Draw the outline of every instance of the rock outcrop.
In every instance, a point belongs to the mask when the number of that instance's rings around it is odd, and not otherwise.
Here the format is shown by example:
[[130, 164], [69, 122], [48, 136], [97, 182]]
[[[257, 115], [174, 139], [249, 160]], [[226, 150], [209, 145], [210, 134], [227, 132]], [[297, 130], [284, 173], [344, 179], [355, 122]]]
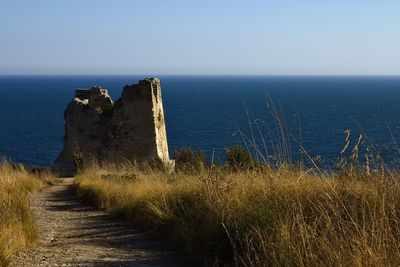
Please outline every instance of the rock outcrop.
[[140, 161], [158, 158], [168, 165], [173, 164], [169, 157], [160, 83], [158, 78], [147, 78], [134, 85], [128, 85], [123, 88], [122, 95], [114, 104], [107, 90], [96, 86], [88, 90], [76, 89], [75, 97], [68, 105], [64, 115], [65, 121], [65, 128], [64, 147], [54, 164], [53, 169], [62, 176], [73, 176], [83, 164], [93, 161], [101, 162], [120, 163], [126, 161]]

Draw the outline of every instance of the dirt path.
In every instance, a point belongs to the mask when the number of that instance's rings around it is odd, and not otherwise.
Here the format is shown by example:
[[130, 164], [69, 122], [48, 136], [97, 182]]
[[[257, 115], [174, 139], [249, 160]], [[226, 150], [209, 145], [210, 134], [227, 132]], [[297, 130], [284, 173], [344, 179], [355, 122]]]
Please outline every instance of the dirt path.
[[31, 208], [39, 233], [39, 241], [30, 251], [17, 255], [12, 266], [185, 266], [181, 257], [163, 248], [161, 244], [150, 240], [148, 235], [110, 217], [106, 212], [97, 210], [80, 204], [73, 194], [70, 186], [73, 181], [70, 177], [58, 185], [52, 186], [37, 194], [31, 196]]

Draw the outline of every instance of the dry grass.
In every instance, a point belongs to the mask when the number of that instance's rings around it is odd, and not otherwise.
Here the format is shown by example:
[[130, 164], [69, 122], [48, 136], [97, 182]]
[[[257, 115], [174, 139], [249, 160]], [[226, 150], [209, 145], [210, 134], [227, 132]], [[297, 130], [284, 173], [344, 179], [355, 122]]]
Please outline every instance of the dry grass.
[[207, 255], [207, 262], [215, 261], [233, 265], [250, 266], [398, 266], [400, 262], [400, 180], [379, 176], [363, 176], [319, 177], [283, 168], [260, 172], [232, 172], [216, 169], [203, 172], [195, 175], [167, 174], [155, 171], [140, 172], [132, 167], [102, 169], [94, 167], [79, 176], [76, 181], [77, 192], [81, 197], [93, 203], [129, 220], [133, 223], [155, 231], [171, 241], [184, 245], [187, 250], [203, 255]]
[[27, 196], [29, 192], [41, 189], [47, 183], [54, 182], [55, 178], [49, 173], [41, 173], [40, 178], [36, 175], [28, 172], [22, 165], [13, 165], [2, 160], [0, 163], [0, 266], [7, 266], [10, 262], [15, 251], [23, 249], [36, 238], [36, 234], [29, 211]]

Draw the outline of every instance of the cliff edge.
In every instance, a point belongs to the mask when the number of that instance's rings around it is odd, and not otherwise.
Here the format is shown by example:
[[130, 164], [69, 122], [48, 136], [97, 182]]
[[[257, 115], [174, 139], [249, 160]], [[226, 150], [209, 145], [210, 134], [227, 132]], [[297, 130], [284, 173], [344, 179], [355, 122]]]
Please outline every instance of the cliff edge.
[[97, 86], [87, 89], [76, 89], [75, 97], [68, 105], [64, 113], [65, 125], [64, 147], [54, 163], [53, 169], [61, 176], [71, 176], [77, 173], [84, 164], [95, 161], [99, 162], [120, 163], [124, 161], [140, 161], [158, 158], [168, 165], [174, 164], [169, 157], [163, 108], [160, 80], [156, 78], [147, 78], [136, 84], [123, 87], [122, 96], [114, 103], [109, 95], [107, 90]]

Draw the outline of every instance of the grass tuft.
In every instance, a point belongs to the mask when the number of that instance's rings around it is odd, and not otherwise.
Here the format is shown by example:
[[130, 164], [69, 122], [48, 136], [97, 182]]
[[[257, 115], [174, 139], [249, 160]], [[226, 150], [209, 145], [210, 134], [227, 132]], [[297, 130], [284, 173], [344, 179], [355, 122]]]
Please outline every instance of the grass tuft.
[[10, 263], [15, 252], [19, 250], [25, 249], [28, 245], [34, 241], [36, 237], [36, 233], [30, 213], [27, 196], [29, 192], [39, 190], [44, 187], [46, 183], [53, 183], [57, 181], [50, 172], [41, 171], [39, 172], [34, 170], [28, 171], [22, 164], [13, 164], [3, 161], [0, 164], [0, 266], [8, 266]]

